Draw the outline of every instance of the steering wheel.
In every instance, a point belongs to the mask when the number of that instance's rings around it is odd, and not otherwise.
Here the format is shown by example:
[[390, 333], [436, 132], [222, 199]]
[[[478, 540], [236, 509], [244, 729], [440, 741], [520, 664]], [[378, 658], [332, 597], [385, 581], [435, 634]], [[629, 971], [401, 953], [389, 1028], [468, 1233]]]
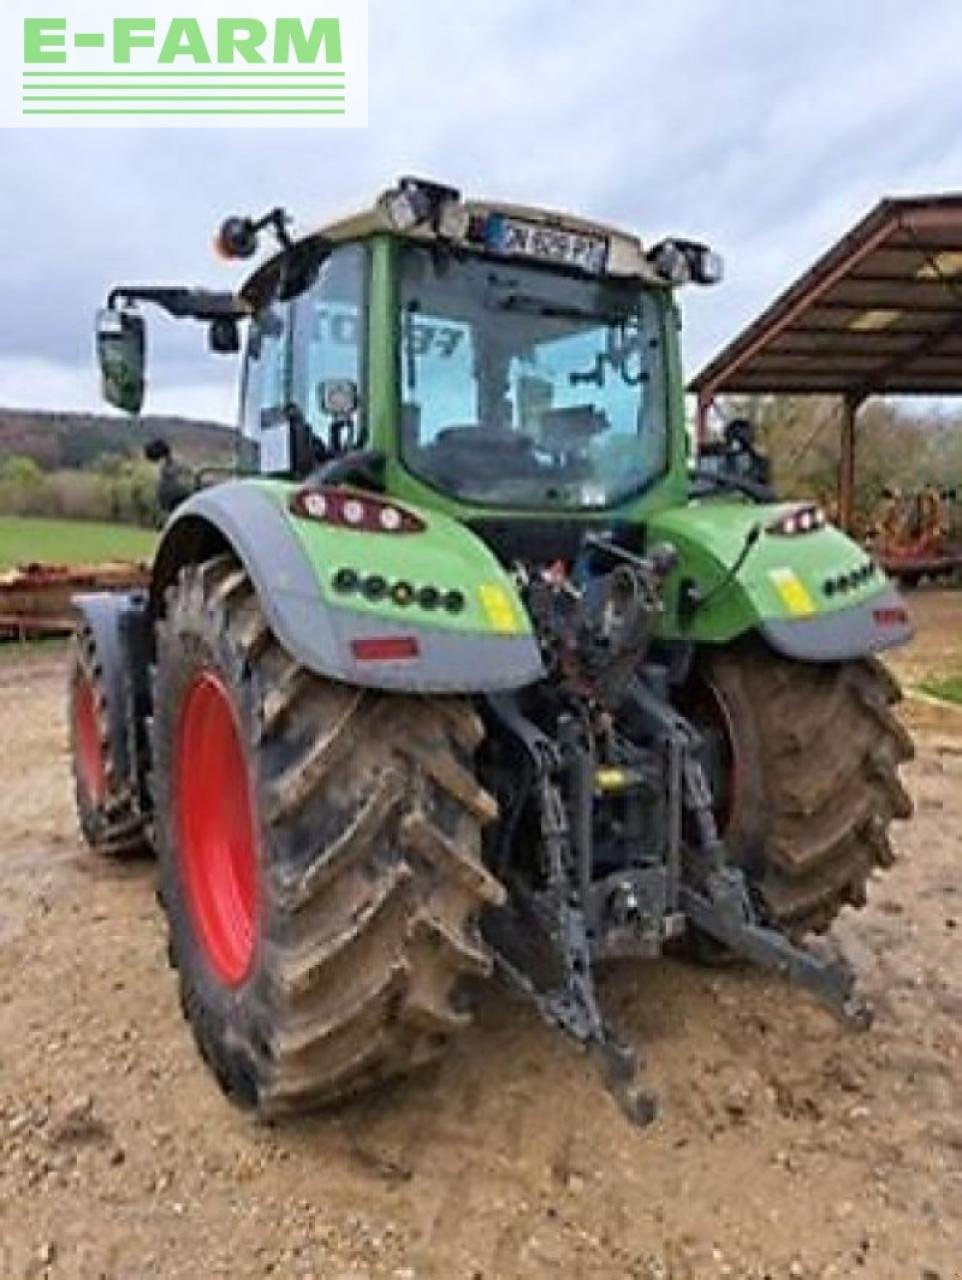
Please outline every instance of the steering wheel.
[[457, 449], [511, 450], [519, 455], [532, 453], [534, 449], [534, 441], [529, 437], [519, 432], [504, 428], [465, 425], [448, 427], [441, 430], [435, 440], [435, 446]]

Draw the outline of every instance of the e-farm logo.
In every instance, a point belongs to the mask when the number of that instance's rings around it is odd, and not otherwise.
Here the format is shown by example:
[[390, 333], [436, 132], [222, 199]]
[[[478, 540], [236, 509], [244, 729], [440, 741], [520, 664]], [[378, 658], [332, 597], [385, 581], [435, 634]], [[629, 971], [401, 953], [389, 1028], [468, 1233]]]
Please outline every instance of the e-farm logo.
[[179, 0], [157, 0], [146, 9], [136, 2], [99, 0], [69, 5], [69, 13], [56, 16], [55, 3], [38, 13], [38, 4], [14, 1], [22, 60], [16, 71], [17, 91], [14, 102], [8, 84], [0, 124], [67, 126], [298, 126], [324, 127], [366, 124], [367, 68], [367, 8], [365, 0], [319, 0], [312, 10], [299, 3], [255, 6], [231, 0], [193, 0], [190, 17]]

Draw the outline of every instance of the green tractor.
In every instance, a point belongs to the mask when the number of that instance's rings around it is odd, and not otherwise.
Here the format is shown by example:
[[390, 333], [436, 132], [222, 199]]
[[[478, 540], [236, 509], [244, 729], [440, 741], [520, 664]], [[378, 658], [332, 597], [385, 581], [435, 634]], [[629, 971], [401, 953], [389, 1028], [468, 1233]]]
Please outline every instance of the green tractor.
[[470, 1023], [471, 981], [497, 973], [598, 1060], [609, 1086], [633, 1121], [651, 1120], [655, 1096], [636, 1080], [636, 1056], [605, 1021], [595, 982], [601, 963], [690, 949], [707, 958], [744, 957], [803, 986], [845, 1022], [862, 1027], [870, 1016], [845, 959], [828, 945], [807, 946], [847, 904], [862, 905], [873, 870], [891, 864], [890, 822], [911, 812], [897, 773], [912, 745], [891, 712], [899, 689], [874, 655], [911, 635], [906, 609], [875, 563], [810, 505], [773, 500], [743, 423], [724, 444], [695, 461], [686, 434], [675, 287], [719, 279], [719, 257], [693, 241], [668, 240], [646, 249], [634, 235], [563, 214], [463, 198], [440, 184], [405, 178], [364, 213], [294, 240], [284, 211], [226, 221], [218, 244], [231, 258], [252, 258], [265, 231], [278, 243], [237, 294], [121, 285], [97, 320], [106, 399], [135, 414], [145, 398], [144, 301], [207, 324], [214, 351], [235, 353], [247, 328], [237, 467], [229, 476], [199, 476], [175, 494], [145, 594], [83, 596], [70, 685], [74, 772], [82, 833], [105, 856], [154, 849], [183, 1009], [204, 1058], [230, 1098], [267, 1116], [335, 1102], [429, 1063]]

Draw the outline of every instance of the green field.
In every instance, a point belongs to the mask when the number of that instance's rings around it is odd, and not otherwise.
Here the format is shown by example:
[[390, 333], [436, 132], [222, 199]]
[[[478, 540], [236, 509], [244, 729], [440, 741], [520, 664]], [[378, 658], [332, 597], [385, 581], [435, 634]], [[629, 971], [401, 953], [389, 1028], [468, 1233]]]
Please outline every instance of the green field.
[[933, 678], [923, 681], [920, 687], [925, 692], [940, 699], [962, 705], [962, 676], [947, 676], [949, 677]]
[[37, 562], [61, 564], [97, 563], [108, 560], [137, 560], [150, 559], [157, 535], [152, 531], [128, 526], [94, 522], [36, 518], [0, 517], [0, 571], [20, 564]]

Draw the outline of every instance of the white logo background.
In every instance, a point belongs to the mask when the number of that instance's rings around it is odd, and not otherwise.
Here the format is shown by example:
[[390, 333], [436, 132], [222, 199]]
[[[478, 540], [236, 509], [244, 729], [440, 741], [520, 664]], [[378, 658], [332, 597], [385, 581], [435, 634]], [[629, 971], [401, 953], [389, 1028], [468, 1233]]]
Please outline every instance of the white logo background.
[[[368, 64], [368, 0], [319, 0], [307, 7], [302, 0], [193, 0], [189, 6], [178, 0], [4, 0], [0, 6], [0, 127], [53, 128], [330, 128], [362, 127], [367, 124]], [[322, 45], [317, 64], [273, 63], [275, 22], [280, 18], [299, 20], [306, 34], [316, 19], [339, 19], [342, 62], [327, 62], [327, 47]], [[266, 25], [269, 36], [263, 46], [264, 64], [237, 59], [229, 64], [218, 62], [217, 35], [219, 18], [256, 19]], [[24, 18], [66, 19], [65, 62], [26, 63], [24, 59]], [[213, 61], [201, 64], [186, 55], [160, 65], [158, 58], [172, 19], [196, 18]], [[129, 63], [114, 62], [113, 31], [115, 18], [155, 19], [154, 46], [132, 49]], [[76, 35], [101, 32], [106, 37], [104, 47], [76, 47]]]

